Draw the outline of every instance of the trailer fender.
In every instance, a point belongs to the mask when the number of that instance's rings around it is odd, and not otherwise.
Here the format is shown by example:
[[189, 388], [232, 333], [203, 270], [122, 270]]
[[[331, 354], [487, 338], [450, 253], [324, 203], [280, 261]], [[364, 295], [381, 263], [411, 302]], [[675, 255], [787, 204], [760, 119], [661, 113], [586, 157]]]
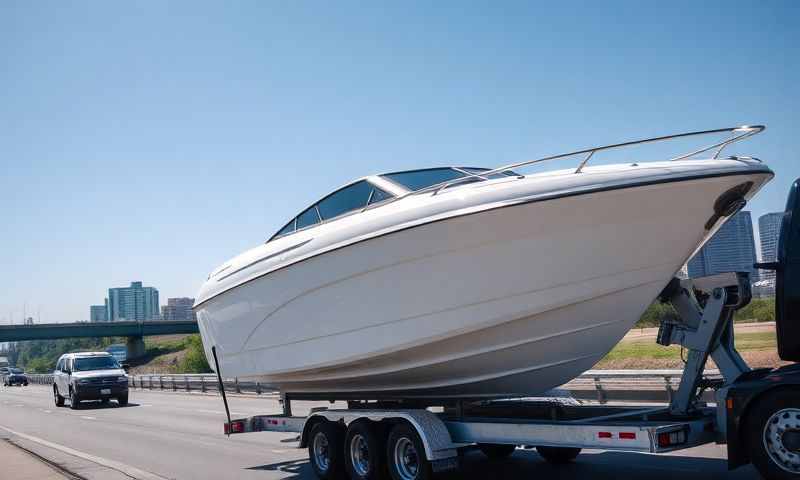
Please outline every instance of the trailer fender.
[[457, 457], [456, 445], [452, 442], [450, 434], [443, 422], [434, 413], [421, 409], [412, 410], [328, 410], [313, 412], [306, 420], [303, 427], [299, 446], [302, 448], [307, 446], [308, 436], [314, 425], [321, 421], [327, 421], [339, 423], [344, 427], [357, 420], [365, 419], [376, 422], [395, 422], [402, 421], [407, 423], [416, 430], [424, 446], [427, 459], [433, 462]]

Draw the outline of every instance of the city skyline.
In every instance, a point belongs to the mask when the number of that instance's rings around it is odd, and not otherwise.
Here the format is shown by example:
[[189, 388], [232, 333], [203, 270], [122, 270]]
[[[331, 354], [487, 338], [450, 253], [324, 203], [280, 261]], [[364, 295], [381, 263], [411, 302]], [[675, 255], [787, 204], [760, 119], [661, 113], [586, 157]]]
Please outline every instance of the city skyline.
[[754, 238], [755, 232], [750, 211], [742, 210], [733, 215], [695, 255], [687, 262], [689, 278], [694, 278], [732, 271], [746, 271], [751, 273], [751, 282], [758, 281], [758, 272], [753, 266], [757, 259], [757, 251]]
[[[189, 9], [182, 3], [75, 4], [0, 2], [0, 103], [0, 154], [4, 168], [0, 181], [0, 207], [7, 235], [0, 236], [0, 259], [6, 279], [0, 286], [0, 323], [20, 323], [25, 315], [42, 322], [83, 321], [107, 285], [125, 285], [134, 277], [156, 282], [163, 297], [195, 296], [209, 272], [238, 253], [261, 244], [289, 220], [326, 193], [354, 179], [376, 173], [454, 164], [491, 167], [577, 149], [662, 135], [748, 124], [766, 124], [767, 131], [725, 152], [760, 157], [777, 175], [747, 207], [755, 217], [782, 210], [789, 186], [800, 174], [793, 154], [800, 144], [794, 130], [800, 99], [794, 92], [800, 80], [800, 66], [789, 53], [800, 43], [797, 2], [760, 3], [682, 2], [664, 3], [627, 2], [618, 8], [585, 2], [470, 4], [441, 2], [401, 4], [243, 3], [234, 6], [197, 2]], [[590, 164], [659, 159], [691, 150], [698, 143], [682, 141], [594, 155]], [[708, 34], [707, 21], [748, 40], [731, 44], [730, 36]], [[579, 158], [546, 164], [547, 169], [574, 168]]]

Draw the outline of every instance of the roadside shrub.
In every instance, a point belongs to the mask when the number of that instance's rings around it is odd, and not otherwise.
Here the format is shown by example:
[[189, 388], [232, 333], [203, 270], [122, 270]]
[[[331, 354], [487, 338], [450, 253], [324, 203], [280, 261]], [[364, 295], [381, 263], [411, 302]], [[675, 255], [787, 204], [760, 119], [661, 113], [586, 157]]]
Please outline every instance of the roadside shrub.
[[210, 373], [211, 369], [207, 361], [200, 336], [196, 334], [188, 336], [184, 341], [186, 348], [186, 354], [179, 366], [179, 371], [183, 373]]

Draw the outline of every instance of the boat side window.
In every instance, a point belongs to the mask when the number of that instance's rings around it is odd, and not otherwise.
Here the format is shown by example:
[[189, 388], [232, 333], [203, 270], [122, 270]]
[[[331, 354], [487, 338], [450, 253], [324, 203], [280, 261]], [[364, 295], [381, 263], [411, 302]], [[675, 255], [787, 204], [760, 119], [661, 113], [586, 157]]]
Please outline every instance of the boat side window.
[[273, 238], [276, 238], [287, 234], [292, 233], [295, 231], [295, 219], [292, 219], [288, 224], [275, 234]]
[[316, 205], [314, 205], [299, 215], [298, 215], [296, 223], [296, 229], [299, 230], [306, 227], [314, 225], [320, 222], [320, 218], [317, 210]]
[[320, 201], [317, 205], [319, 212], [323, 220], [328, 220], [360, 208], [366, 207], [370, 194], [374, 187], [366, 181], [362, 180], [337, 191]]
[[373, 187], [372, 192], [369, 198], [368, 205], [372, 205], [393, 197], [392, 195], [384, 191], [377, 187]]
[[465, 174], [461, 172], [448, 167], [446, 168], [437, 168], [391, 173], [382, 175], [390, 180], [395, 182], [410, 190], [415, 191], [434, 185], [465, 176]]

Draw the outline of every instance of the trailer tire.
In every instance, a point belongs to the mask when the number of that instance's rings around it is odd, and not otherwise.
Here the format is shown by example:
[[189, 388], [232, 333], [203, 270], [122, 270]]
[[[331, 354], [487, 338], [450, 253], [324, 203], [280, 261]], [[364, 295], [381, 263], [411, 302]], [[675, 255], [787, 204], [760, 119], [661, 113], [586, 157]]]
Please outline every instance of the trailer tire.
[[[770, 480], [800, 480], [800, 449], [798, 445], [800, 433], [800, 389], [779, 389], [767, 393], [762, 397], [757, 399], [747, 417], [744, 431], [752, 462], [762, 476]], [[791, 433], [791, 440], [787, 438], [787, 433]], [[791, 441], [790, 445], [783, 443]]]
[[363, 419], [351, 422], [346, 431], [344, 446], [345, 468], [351, 480], [377, 480], [385, 477], [386, 464], [385, 449], [385, 436], [380, 425], [368, 420]]
[[572, 462], [577, 457], [581, 451], [581, 448], [561, 447], [537, 446], [536, 449], [538, 454], [544, 458], [548, 463], [555, 464], [564, 464]]
[[432, 476], [432, 467], [426, 455], [423, 443], [415, 429], [405, 423], [399, 423], [394, 426], [389, 434], [386, 444], [386, 454], [388, 470], [392, 480], [430, 480]]
[[478, 447], [485, 456], [492, 460], [498, 460], [506, 458], [512, 454], [513, 454], [516, 449], [516, 445], [498, 444], [478, 444]]
[[313, 426], [309, 435], [308, 448], [309, 461], [317, 477], [322, 480], [338, 480], [344, 478], [344, 465], [343, 428], [338, 424], [327, 421], [322, 421]]

